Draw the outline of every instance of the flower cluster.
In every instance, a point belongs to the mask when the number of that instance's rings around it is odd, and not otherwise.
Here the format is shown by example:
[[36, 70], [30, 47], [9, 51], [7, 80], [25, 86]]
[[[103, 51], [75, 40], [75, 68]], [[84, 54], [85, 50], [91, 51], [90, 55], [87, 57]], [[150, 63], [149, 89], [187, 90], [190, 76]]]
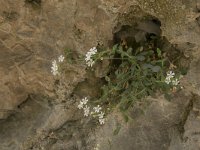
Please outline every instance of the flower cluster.
[[91, 48], [86, 54], [86, 58], [85, 59], [87, 66], [92, 67], [93, 66], [95, 62], [92, 57], [93, 57], [93, 54], [94, 56], [97, 52], [97, 48], [95, 47]]
[[79, 109], [83, 109], [84, 111], [84, 116], [87, 116], [85, 117], [89, 116], [90, 111], [90, 107], [87, 106], [88, 98], [86, 97], [84, 98], [80, 101], [80, 102], [78, 106]]
[[59, 63], [60, 62], [63, 62], [64, 60], [64, 56], [62, 55], [61, 54], [58, 58]]
[[84, 112], [84, 116], [87, 117], [90, 115], [92, 115], [94, 117], [98, 117], [98, 120], [101, 125], [103, 125], [105, 123], [105, 119], [104, 117], [105, 113], [101, 111], [103, 109], [98, 105], [91, 110], [90, 111], [90, 107], [87, 105], [88, 99], [87, 97], [86, 97], [82, 99], [78, 105], [78, 109], [83, 109]]
[[102, 112], [101, 112], [98, 114], [99, 122], [101, 125], [105, 123], [104, 113]]
[[169, 71], [168, 73], [167, 71], [167, 75], [165, 79], [165, 83], [169, 84], [172, 83], [172, 85], [177, 86], [179, 84], [179, 80], [176, 78], [175, 77], [175, 73], [173, 71]]
[[59, 75], [58, 68], [57, 61], [55, 60], [54, 59], [52, 63], [51, 70], [52, 73], [55, 77], [58, 73]]
[[[55, 76], [59, 74], [58, 68], [58, 64], [56, 60], [53, 60], [52, 63], [51, 69], [51, 73]], [[61, 54], [58, 58], [58, 62], [60, 62], [60, 63], [64, 61], [64, 56], [62, 55]]]

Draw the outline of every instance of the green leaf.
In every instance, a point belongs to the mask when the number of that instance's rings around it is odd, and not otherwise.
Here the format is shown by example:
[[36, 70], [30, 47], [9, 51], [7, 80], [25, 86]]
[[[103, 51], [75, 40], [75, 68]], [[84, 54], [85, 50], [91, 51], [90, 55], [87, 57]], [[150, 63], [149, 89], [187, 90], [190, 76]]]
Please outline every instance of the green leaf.
[[70, 49], [65, 49], [64, 52], [66, 59], [67, 62], [72, 64], [73, 63], [73, 59], [72, 50]]
[[142, 55], [138, 55], [137, 57], [136, 55], [137, 60], [142, 61], [146, 60], [144, 59], [146, 58]]
[[153, 50], [148, 50], [150, 51], [145, 51], [141, 53], [139, 54], [141, 55], [146, 56], [150, 56], [155, 53], [154, 52]]
[[135, 67], [135, 65], [131, 65], [133, 66], [129, 69], [131, 70], [131, 75], [134, 75], [136, 65]]
[[121, 125], [119, 124], [117, 124], [117, 126], [115, 130], [113, 132], [114, 135], [118, 135], [119, 132], [121, 128]]
[[127, 53], [130, 55], [132, 55], [132, 50], [134, 49], [130, 48], [127, 50]]
[[116, 76], [120, 75], [119, 74], [119, 70], [116, 70], [115, 73]]
[[112, 51], [116, 52], [116, 51], [118, 48], [118, 44], [115, 44], [113, 47]]
[[180, 71], [182, 75], [186, 75], [188, 70], [188, 68], [184, 67], [186, 68], [183, 67], [179, 69], [181, 70]]
[[153, 65], [152, 65], [148, 63], [149, 64], [146, 63], [142, 65], [142, 68], [145, 69], [149, 69], [153, 68]]
[[110, 78], [107, 76], [105, 76], [105, 80], [108, 82], [110, 82]]
[[158, 55], [158, 57], [162, 57], [161, 51], [158, 47], [156, 50]]
[[125, 122], [128, 122], [129, 120], [129, 118], [127, 114], [123, 113], [122, 114]]
[[151, 68], [153, 72], [159, 72], [161, 69], [161, 67], [159, 66], [154, 66]]

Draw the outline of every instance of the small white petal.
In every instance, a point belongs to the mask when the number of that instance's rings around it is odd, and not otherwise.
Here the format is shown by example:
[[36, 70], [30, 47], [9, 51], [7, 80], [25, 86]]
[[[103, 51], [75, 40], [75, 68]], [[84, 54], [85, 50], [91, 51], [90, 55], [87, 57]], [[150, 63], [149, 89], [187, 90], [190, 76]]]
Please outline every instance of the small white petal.
[[88, 100], [88, 98], [86, 97], [82, 99], [82, 101], [84, 105], [87, 104]]
[[84, 110], [84, 116], [87, 116], [85, 117], [89, 116], [90, 112], [90, 107], [87, 106], [87, 105], [83, 108]]
[[52, 62], [51, 71], [54, 76], [60, 73], [58, 71], [58, 66], [56, 60], [53, 60]]
[[177, 86], [179, 83], [178, 79], [176, 79], [172, 81], [172, 84], [175, 86]]
[[63, 62], [64, 60], [64, 56], [62, 55], [61, 54], [58, 58], [59, 63], [60, 62]]
[[103, 118], [104, 119], [99, 119], [99, 122], [101, 125], [105, 124], [105, 119]]
[[83, 103], [81, 101], [78, 106], [79, 109], [82, 109], [83, 107]]
[[173, 78], [175, 75], [176, 74], [172, 71], [169, 71], [167, 74], [168, 79], [169, 78]]
[[92, 58], [92, 56], [96, 54], [97, 52], [97, 51], [96, 47], [91, 48], [88, 52], [87, 52], [85, 56], [86, 56], [85, 61], [86, 61], [86, 65], [90, 67], [92, 67], [93, 66], [95, 62]]
[[102, 111], [99, 115], [98, 113], [98, 117], [101, 119], [105, 118], [104, 117], [104, 113]]
[[98, 105], [98, 106], [93, 108], [96, 113], [99, 113], [102, 108]]
[[171, 83], [171, 78], [167, 77], [166, 76], [165, 83], [167, 84]]

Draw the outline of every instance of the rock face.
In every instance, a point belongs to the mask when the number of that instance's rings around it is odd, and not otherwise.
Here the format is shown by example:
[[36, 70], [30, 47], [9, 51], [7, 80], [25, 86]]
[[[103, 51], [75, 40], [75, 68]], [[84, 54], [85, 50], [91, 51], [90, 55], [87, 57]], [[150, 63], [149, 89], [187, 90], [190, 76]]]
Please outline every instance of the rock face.
[[[63, 149], [70, 150], [91, 150], [99, 143], [99, 150], [166, 150], [200, 150], [200, 136], [199, 132], [200, 116], [200, 79], [199, 81], [200, 28], [199, 1], [189, 0], [76, 0], [0, 0], [0, 87], [0, 150], [25, 150], [32, 149], [59, 150]], [[94, 96], [98, 94], [99, 85], [98, 77], [91, 79], [89, 74], [86, 73], [84, 64], [70, 64], [66, 65], [66, 76], [64, 80], [66, 92], [66, 98], [64, 102], [58, 102], [54, 99], [55, 81], [51, 75], [50, 68], [52, 60], [57, 58], [67, 48], [72, 50], [74, 59], [85, 54], [88, 49], [99, 44], [103, 44], [109, 46], [112, 42], [114, 33], [118, 32], [122, 26], [132, 26], [136, 24], [144, 18], [149, 16], [161, 22], [162, 35], [170, 42], [178, 48], [187, 58], [191, 60], [189, 71], [183, 80], [184, 91], [175, 94], [172, 101], [168, 101], [161, 97], [148, 99], [150, 104], [145, 108], [143, 115], [141, 112], [142, 108], [136, 106], [131, 113], [133, 120], [124, 124], [119, 112], [114, 112], [109, 115], [105, 125], [98, 127], [91, 120], [83, 119], [82, 113], [76, 109], [76, 96], [82, 97], [86, 95]], [[120, 123], [121, 129], [118, 134], [114, 136], [113, 132]]]

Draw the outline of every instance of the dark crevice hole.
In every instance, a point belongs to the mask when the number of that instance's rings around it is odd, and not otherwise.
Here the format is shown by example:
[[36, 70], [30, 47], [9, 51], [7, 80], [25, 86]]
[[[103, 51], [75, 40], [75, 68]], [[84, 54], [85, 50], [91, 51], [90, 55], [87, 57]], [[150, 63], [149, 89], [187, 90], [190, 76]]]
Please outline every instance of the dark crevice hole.
[[[122, 45], [124, 50], [126, 51], [129, 47], [132, 47], [134, 54], [134, 51], [142, 47], [143, 51], [153, 50], [155, 59], [157, 59], [157, 47], [161, 50], [163, 55], [171, 62], [166, 64], [169, 68], [171, 64], [172, 64], [179, 68], [182, 74], [186, 74], [187, 70], [189, 69], [190, 59], [186, 58], [183, 51], [182, 51], [175, 46], [170, 43], [166, 38], [162, 36], [162, 32], [160, 28], [161, 26], [161, 21], [155, 18], [149, 18], [149, 19], [138, 21], [136, 24], [132, 25], [125, 25], [121, 26], [120, 30], [114, 33], [113, 38], [113, 45], [117, 44], [121, 44]], [[110, 72], [114, 72], [122, 62], [121, 61], [116, 59], [111, 62], [111, 66], [113, 66]], [[116, 54], [115, 58], [121, 57], [120, 56]]]
[[42, 0], [25, 0], [26, 5], [27, 4], [30, 4], [34, 6], [41, 6]]
[[[159, 43], [162, 43], [161, 35], [161, 31], [160, 26], [161, 28], [161, 22], [157, 19], [151, 18], [151, 19], [139, 21], [136, 25], [125, 25], [121, 26], [121, 29], [115, 33], [114, 32], [113, 41], [113, 45], [118, 44], [122, 45], [125, 50], [129, 48], [130, 47], [134, 50], [138, 49], [138, 48], [142, 47], [147, 50], [156, 50], [157, 47], [161, 48], [162, 45]], [[113, 60], [112, 65], [115, 69], [116, 68], [121, 64], [121, 61], [119, 60]], [[115, 58], [121, 57], [117, 55], [116, 54]]]

